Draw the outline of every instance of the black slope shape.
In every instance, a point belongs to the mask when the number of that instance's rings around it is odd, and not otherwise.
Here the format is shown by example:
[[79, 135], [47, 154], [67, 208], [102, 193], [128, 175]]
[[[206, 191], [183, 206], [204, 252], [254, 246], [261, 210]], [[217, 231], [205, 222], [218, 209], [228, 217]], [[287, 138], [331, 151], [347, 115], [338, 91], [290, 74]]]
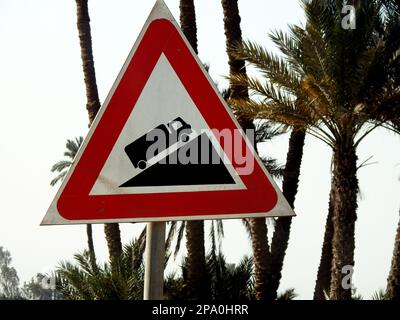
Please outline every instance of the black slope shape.
[[[196, 138], [169, 155], [165, 158], [124, 183], [119, 187], [133, 187], [154, 186], [203, 185], [226, 184], [236, 184], [206, 134], [202, 134]], [[197, 149], [197, 162], [184, 164], [179, 163], [180, 155], [183, 151], [188, 157]], [[207, 150], [206, 155], [201, 156], [201, 150]], [[196, 157], [190, 157], [193, 159]]]

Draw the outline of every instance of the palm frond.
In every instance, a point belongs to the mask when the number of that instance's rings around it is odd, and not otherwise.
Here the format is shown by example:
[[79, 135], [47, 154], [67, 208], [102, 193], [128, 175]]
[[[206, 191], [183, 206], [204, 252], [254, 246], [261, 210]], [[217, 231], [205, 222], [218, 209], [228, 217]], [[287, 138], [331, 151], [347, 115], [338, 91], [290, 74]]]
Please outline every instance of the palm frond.
[[275, 55], [270, 53], [257, 43], [249, 41], [245, 41], [241, 44], [233, 49], [235, 56], [239, 59], [247, 61], [259, 71], [261, 75], [267, 79], [270, 83], [295, 95], [300, 84], [301, 79], [298, 73], [293, 69], [288, 67], [288, 65], [285, 60]]
[[278, 294], [277, 300], [294, 300], [298, 295], [295, 291], [295, 289], [293, 288], [291, 288], [286, 290], [282, 293]]
[[246, 233], [248, 236], [249, 240], [251, 240], [251, 229], [249, 219], [245, 218], [243, 219], [241, 219], [243, 225], [245, 229]]
[[372, 296], [372, 300], [386, 300], [386, 293], [384, 289], [379, 289], [379, 290], [374, 292]]
[[296, 32], [297, 27], [293, 25], [288, 27], [292, 34], [285, 33], [281, 31], [277, 30], [269, 34], [270, 39], [273, 41], [280, 51], [284, 56], [290, 67], [292, 69], [299, 74], [304, 74], [304, 70], [302, 64], [302, 57], [299, 45], [298, 39], [294, 36]]
[[123, 247], [123, 252], [119, 260], [112, 260], [110, 264], [106, 263], [103, 265], [93, 264], [88, 251], [74, 255], [75, 264], [65, 261], [60, 263], [56, 273], [57, 288], [63, 295], [65, 299], [74, 300], [113, 300], [118, 299], [122, 300], [133, 299], [142, 299], [143, 287], [144, 271], [142, 255], [140, 251], [140, 242], [136, 239]]
[[276, 137], [281, 135], [287, 133], [288, 129], [287, 125], [272, 123], [271, 121], [267, 121], [263, 120], [265, 121], [257, 121], [256, 125], [255, 126], [255, 142], [258, 143], [265, 142], [271, 140]]
[[215, 220], [216, 226], [216, 230], [219, 244], [221, 244], [224, 237], [224, 231], [223, 220]]
[[78, 137], [73, 140], [68, 139], [66, 143], [66, 147], [67, 151], [65, 151], [64, 156], [74, 159], [79, 149], [83, 142], [83, 137], [79, 136], [81, 137]]
[[262, 81], [254, 77], [248, 76], [241, 74], [232, 74], [229, 78], [233, 86], [247, 86], [251, 94], [265, 103], [267, 103], [272, 106], [284, 106], [293, 110], [295, 109], [296, 96], [291, 93], [283, 88], [280, 88], [274, 85], [267, 81]]
[[167, 261], [168, 261], [171, 255], [171, 252], [170, 252], [172, 244], [173, 239], [176, 233], [176, 231], [177, 221], [171, 221], [169, 224], [169, 229], [167, 237], [165, 244], [165, 252]]
[[67, 170], [72, 164], [73, 160], [75, 157], [79, 149], [83, 142], [83, 137], [79, 136], [81, 137], [78, 137], [73, 140], [68, 139], [66, 143], [66, 151], [64, 152], [64, 156], [68, 158], [68, 160], [63, 160], [59, 161], [52, 166], [51, 171], [52, 172], [60, 172], [60, 174], [53, 179], [51, 180], [50, 185], [53, 186], [59, 181], [61, 181], [65, 178], [67, 171]]
[[186, 225], [186, 223], [185, 221], [181, 221], [180, 224], [178, 231], [177, 237], [176, 244], [174, 252], [174, 257], [176, 258], [180, 250], [181, 244], [183, 238]]
[[51, 172], [56, 172], [54, 171], [60, 172], [67, 168], [69, 168], [71, 166], [72, 162], [68, 160], [61, 160], [54, 164], [51, 169]]
[[285, 166], [277, 163], [277, 160], [270, 157], [262, 157], [261, 159], [268, 172], [276, 179], [282, 179], [284, 174]]
[[62, 172], [53, 179], [51, 180], [50, 185], [53, 186], [56, 184], [57, 184], [58, 181], [62, 181], [65, 177], [67, 173], [67, 171], [63, 171], [65, 172]]

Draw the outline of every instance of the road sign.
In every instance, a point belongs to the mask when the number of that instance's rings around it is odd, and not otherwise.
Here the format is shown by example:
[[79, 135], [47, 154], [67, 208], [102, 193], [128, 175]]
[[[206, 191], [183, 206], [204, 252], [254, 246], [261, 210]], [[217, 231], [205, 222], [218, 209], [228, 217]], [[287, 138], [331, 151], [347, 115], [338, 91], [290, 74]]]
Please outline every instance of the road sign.
[[290, 216], [295, 215], [255, 153], [250, 139], [242, 132], [234, 116], [221, 96], [169, 11], [162, 1], [157, 1], [111, 90], [99, 112], [68, 173], [42, 222], [43, 225], [58, 224], [152, 221], [228, 218]]

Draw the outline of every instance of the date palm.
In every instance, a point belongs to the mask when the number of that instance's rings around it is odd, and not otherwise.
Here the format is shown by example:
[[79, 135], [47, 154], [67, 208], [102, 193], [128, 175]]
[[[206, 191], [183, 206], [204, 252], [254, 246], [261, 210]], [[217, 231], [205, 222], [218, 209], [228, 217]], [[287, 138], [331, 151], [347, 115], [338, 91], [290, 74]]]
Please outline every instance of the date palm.
[[[290, 217], [276, 219], [275, 230], [272, 240], [270, 250], [268, 245], [267, 236], [268, 229], [265, 225], [265, 219], [251, 219], [249, 224], [252, 236], [252, 243], [254, 255], [256, 277], [255, 284], [258, 299], [268, 299], [272, 300], [276, 298], [281, 276], [283, 261], [288, 243], [290, 231], [291, 221]], [[232, 50], [236, 44], [242, 42], [240, 23], [240, 18], [237, 0], [221, 0], [224, 16], [224, 24], [226, 40], [226, 44], [230, 68], [230, 74], [246, 78], [245, 60], [239, 55], [235, 54], [235, 50]], [[289, 149], [287, 155], [286, 167], [283, 173], [283, 193], [288, 201], [289, 205], [293, 208], [296, 194], [297, 194], [303, 148], [305, 137], [305, 132], [304, 128], [300, 126], [296, 126], [292, 131], [289, 141]], [[231, 99], [244, 100], [248, 98], [248, 86], [231, 80], [231, 82]], [[252, 121], [246, 117], [240, 117], [240, 112], [238, 119], [244, 129], [254, 128]], [[257, 236], [254, 232], [258, 232]]]
[[[327, 219], [320, 263], [314, 294], [314, 299], [324, 300], [324, 292], [329, 292], [331, 275], [330, 274], [330, 270], [332, 259], [332, 238], [333, 234], [332, 213], [332, 202], [330, 198], [329, 205], [329, 210]], [[385, 28], [383, 37], [385, 38], [385, 45], [387, 46], [395, 48], [399, 46], [400, 23], [400, 2], [393, 0], [382, 0], [383, 5], [382, 8], [386, 17], [385, 22]], [[400, 126], [398, 114], [398, 103], [391, 103], [389, 106], [382, 110], [382, 114], [377, 113], [376, 115], [382, 120], [388, 121], [385, 125], [394, 130], [395, 132], [400, 133]], [[398, 63], [392, 63], [387, 65], [387, 73], [390, 74], [393, 80], [393, 87], [398, 87], [400, 84], [400, 77], [397, 76], [400, 72]], [[389, 53], [391, 50], [387, 50]]]
[[277, 57], [253, 42], [245, 42], [237, 51], [238, 55], [255, 65], [266, 79], [262, 81], [251, 77], [233, 76], [234, 80], [240, 85], [247, 84], [252, 93], [257, 96], [258, 100], [233, 101], [239, 113], [255, 118], [267, 118], [294, 126], [307, 127], [308, 133], [325, 142], [333, 150], [332, 194], [333, 204], [333, 249], [330, 294], [330, 299], [351, 299], [351, 291], [342, 288], [342, 268], [347, 265], [354, 266], [354, 233], [356, 220], [358, 183], [357, 174], [357, 147], [369, 133], [385, 121], [390, 120], [388, 114], [394, 111], [400, 100], [400, 91], [394, 80], [393, 71], [398, 69], [400, 49], [398, 39], [389, 39], [385, 33], [386, 27], [381, 12], [382, 7], [379, 1], [347, 1], [355, 5], [356, 29], [344, 29], [341, 24], [342, 18], [341, 11], [343, 2], [331, 0], [322, 2], [315, 0], [302, 0], [307, 19], [305, 27], [291, 26], [290, 33], [276, 32], [270, 35], [283, 54], [283, 57]]
[[[301, 126], [294, 126], [290, 135], [285, 167], [283, 172], [282, 189], [283, 194], [291, 207], [294, 209], [294, 205], [299, 183], [301, 165], [305, 140], [305, 128]], [[274, 232], [271, 243], [270, 275], [270, 281], [268, 285], [268, 294], [271, 299], [276, 299], [281, 278], [284, 259], [288, 245], [289, 240], [292, 217], [280, 217], [275, 220]]]
[[74, 255], [75, 263], [67, 261], [61, 262], [56, 271], [56, 287], [66, 300], [138, 300], [143, 298], [143, 285], [144, 273], [142, 244], [140, 240], [135, 240], [124, 246], [122, 253], [118, 260], [114, 259], [108, 263], [102, 264], [97, 263], [93, 264], [87, 251]]
[[[267, 234], [267, 230], [265, 218], [254, 218], [243, 221], [249, 228], [251, 236], [254, 259], [255, 285], [256, 295], [257, 299], [261, 300], [265, 298], [266, 278], [266, 274], [268, 266], [267, 263], [269, 259], [269, 248]], [[235, 56], [231, 49], [232, 45], [243, 40], [240, 25], [240, 18], [237, 0], [221, 0], [224, 16], [224, 28], [226, 39], [226, 45], [230, 70], [230, 74], [236, 74], [246, 78], [246, 72], [244, 60]], [[243, 100], [248, 98], [248, 91], [246, 85], [233, 85], [231, 80], [230, 89], [230, 98], [234, 99]], [[243, 130], [255, 129], [252, 119], [238, 116], [238, 120]]]
[[[64, 153], [65, 159], [59, 161], [52, 166], [51, 172], [58, 172], [58, 174], [50, 183], [51, 186], [53, 186], [64, 179], [79, 149], [83, 142], [83, 137], [79, 137], [72, 140], [67, 139], [66, 146], [66, 150]], [[88, 243], [88, 250], [92, 263], [96, 262], [95, 261], [95, 253], [93, 241], [92, 230], [92, 225], [87, 223], [86, 228]]]
[[[88, 0], [76, 0], [77, 12], [77, 27], [79, 35], [81, 54], [82, 63], [87, 100], [86, 108], [88, 113], [90, 127], [101, 105], [99, 100], [94, 63], [92, 48], [92, 44], [90, 22], [88, 7]], [[122, 248], [119, 225], [115, 223], [104, 224], [104, 229], [108, 247], [110, 259], [117, 259], [122, 252]]]
[[[186, 228], [187, 265], [188, 278], [187, 276], [188, 289], [189, 289], [188, 293], [191, 299], [205, 299], [208, 294], [208, 286], [206, 280], [204, 234], [204, 221], [200, 220], [196, 221], [186, 221]], [[193, 0], [180, 0], [180, 22], [182, 30], [196, 54], [197, 54], [197, 32], [195, 8]]]

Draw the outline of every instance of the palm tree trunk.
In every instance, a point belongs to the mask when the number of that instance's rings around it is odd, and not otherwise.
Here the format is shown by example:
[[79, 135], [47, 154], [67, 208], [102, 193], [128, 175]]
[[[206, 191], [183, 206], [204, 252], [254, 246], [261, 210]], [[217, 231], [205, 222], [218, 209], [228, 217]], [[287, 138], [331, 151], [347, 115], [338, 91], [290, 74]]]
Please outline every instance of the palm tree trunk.
[[86, 88], [87, 104], [87, 109], [89, 117], [89, 126], [91, 125], [101, 105], [99, 99], [97, 86], [92, 48], [92, 44], [90, 23], [90, 19], [88, 11], [88, 0], [76, 0], [77, 10], [77, 24], [79, 35], [81, 53], [81, 57], [84, 76], [84, 80]]
[[355, 148], [352, 139], [344, 139], [341, 144], [336, 145], [334, 151], [333, 190], [332, 198], [333, 200], [333, 233], [332, 250], [333, 254], [331, 280], [330, 299], [335, 300], [350, 300], [352, 295], [352, 291], [350, 287], [342, 285], [343, 277], [347, 275], [343, 273], [345, 266], [354, 267], [355, 231], [355, 224], [357, 217], [357, 196], [358, 190], [357, 167], [357, 157]]
[[96, 259], [94, 247], [92, 231], [92, 226], [91, 224], [87, 224], [86, 227], [88, 243], [88, 247], [90, 258], [92, 265], [95, 265], [96, 261]]
[[400, 222], [399, 222], [396, 234], [395, 242], [390, 272], [388, 277], [387, 284], [386, 295], [386, 299], [400, 301]]
[[204, 238], [204, 221], [187, 221], [186, 228], [187, 263], [187, 278], [186, 282], [188, 297], [191, 300], [207, 299], [209, 292], [208, 283], [206, 273], [205, 253]]
[[197, 32], [196, 17], [194, 4], [194, 0], [180, 0], [179, 8], [180, 10], [180, 22], [181, 28], [185, 36], [189, 42], [196, 54], [198, 53], [197, 38]]
[[[267, 234], [267, 230], [265, 218], [259, 218], [257, 219], [249, 219], [254, 261], [256, 299], [261, 300], [268, 299], [267, 294], [267, 288], [268, 260], [270, 255]], [[242, 42], [242, 37], [240, 23], [241, 19], [239, 13], [237, 0], [221, 0], [224, 17], [224, 28], [226, 40], [226, 50], [228, 55], [230, 70], [230, 74], [239, 74], [246, 75], [245, 62], [242, 60], [237, 59], [230, 49], [236, 44]], [[247, 86], [240, 87], [236, 86], [231, 83], [230, 88], [230, 98], [239, 99], [244, 99], [248, 98]], [[243, 130], [254, 129], [254, 125], [251, 119], [238, 119]]]
[[[241, 19], [239, 13], [238, 4], [237, 0], [221, 0], [223, 10], [224, 18], [224, 29], [226, 40], [226, 49], [228, 56], [228, 61], [230, 68], [230, 74], [241, 74], [245, 76], [246, 74], [245, 62], [243, 60], [237, 59], [233, 53], [232, 54], [231, 48], [237, 44], [242, 42], [242, 34], [240, 24]], [[230, 98], [235, 99], [244, 99], [248, 98], [248, 91], [247, 86], [234, 86], [231, 82], [230, 91]]]
[[122, 254], [122, 245], [120, 236], [120, 232], [119, 225], [116, 223], [113, 223], [109, 224], [105, 224], [104, 227], [105, 237], [106, 237], [109, 254], [110, 261], [112, 261], [116, 260], [120, 258]]
[[333, 227], [332, 217], [333, 213], [333, 205], [332, 192], [331, 190], [329, 201], [328, 215], [326, 220], [325, 231], [320, 262], [318, 270], [316, 283], [314, 293], [313, 300], [326, 300], [326, 295], [329, 295], [330, 289], [331, 276], [332, 256]]
[[[204, 221], [187, 221], [186, 226], [187, 265], [187, 290], [188, 288], [189, 299], [206, 299], [207, 297], [206, 265], [205, 258], [204, 233]], [[180, 22], [182, 30], [196, 54], [198, 53], [197, 44], [197, 31], [195, 9], [193, 0], [180, 0]]]
[[[83, 69], [87, 100], [87, 108], [89, 119], [89, 126], [91, 125], [101, 105], [99, 100], [92, 49], [92, 44], [90, 23], [90, 19], [88, 9], [88, 0], [76, 0], [77, 10], [77, 25], [79, 36], [81, 52], [81, 56]], [[122, 251], [122, 248], [120, 236], [120, 232], [118, 224], [105, 224], [105, 234], [108, 245], [109, 251], [110, 258], [117, 256], [119, 257]]]
[[[294, 127], [289, 140], [289, 145], [282, 186], [283, 194], [291, 207], [294, 208], [295, 199], [298, 189], [300, 173], [300, 169], [303, 155], [303, 151], [306, 133], [304, 128], [298, 128]], [[289, 240], [292, 217], [281, 217], [276, 220], [275, 229], [271, 244], [271, 272], [270, 293], [275, 300], [276, 298], [282, 274], [283, 263]]]
[[270, 282], [269, 275], [271, 274], [270, 265], [270, 254], [268, 242], [266, 221], [265, 218], [252, 218], [254, 219], [249, 219], [251, 236], [252, 238], [253, 260], [254, 262], [254, 276], [256, 299], [270, 301], [274, 299], [270, 294], [268, 288], [269, 280]]

